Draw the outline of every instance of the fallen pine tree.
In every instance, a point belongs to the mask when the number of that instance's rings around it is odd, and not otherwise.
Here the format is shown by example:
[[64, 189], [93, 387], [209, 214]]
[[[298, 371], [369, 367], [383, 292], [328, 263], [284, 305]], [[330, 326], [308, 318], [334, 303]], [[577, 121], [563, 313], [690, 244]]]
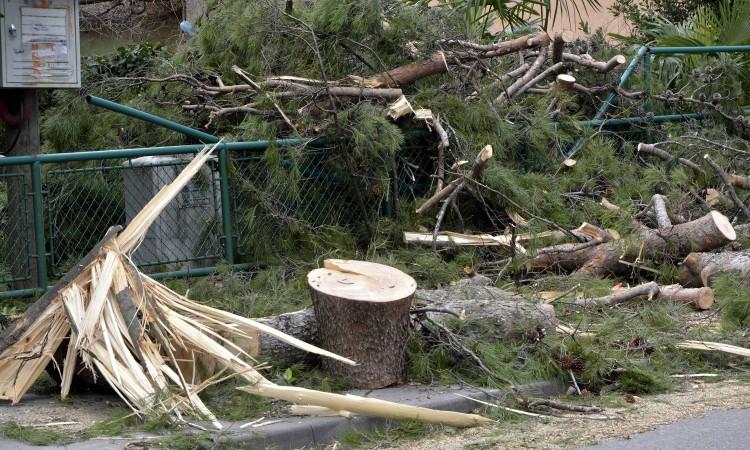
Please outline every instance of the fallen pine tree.
[[[140, 243], [149, 227], [166, 206], [201, 168], [215, 147], [205, 147], [171, 183], [165, 186], [132, 220], [125, 230], [111, 229], [105, 239], [51, 289], [29, 308], [23, 316], [7, 328], [0, 339], [0, 398], [18, 403], [45, 368], [64, 339], [68, 336], [68, 347], [62, 370], [61, 396], [65, 399], [73, 382], [78, 358], [82, 361], [86, 369], [100, 374], [127, 405], [139, 416], [169, 415], [185, 423], [185, 416], [206, 417], [217, 429], [223, 427], [198, 396], [203, 389], [229, 376], [237, 376], [249, 382], [243, 389], [252, 394], [338, 410], [462, 427], [488, 423], [489, 419], [476, 415], [434, 410], [361, 397], [342, 395], [289, 386], [279, 386], [260, 375], [260, 366], [248, 353], [226, 336], [251, 340], [259, 333], [264, 333], [295, 347], [351, 365], [355, 362], [302, 341], [256, 321], [192, 301], [143, 274], [131, 262], [129, 253]], [[197, 365], [199, 357], [215, 361], [222, 371], [201, 383], [189, 378], [184, 367]]]

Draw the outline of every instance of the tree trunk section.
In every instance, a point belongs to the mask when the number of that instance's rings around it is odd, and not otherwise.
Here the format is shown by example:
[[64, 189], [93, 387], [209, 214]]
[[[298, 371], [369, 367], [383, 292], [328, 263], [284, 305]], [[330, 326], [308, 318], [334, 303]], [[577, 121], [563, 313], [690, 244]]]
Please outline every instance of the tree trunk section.
[[742, 251], [730, 251], [718, 253], [691, 253], [683, 260], [680, 271], [680, 282], [686, 286], [710, 286], [712, 278], [716, 275], [722, 273], [737, 272], [742, 278], [750, 276], [750, 250]]
[[[441, 324], [454, 318], [448, 311], [452, 312], [468, 320], [476, 320], [492, 323], [497, 335], [502, 339], [517, 337], [539, 325], [549, 330], [554, 330], [556, 323], [554, 308], [550, 305], [528, 302], [494, 286], [479, 286], [467, 284], [446, 289], [416, 291], [413, 310], [417, 314], [424, 314], [430, 319]], [[303, 310], [262, 318], [256, 320], [294, 337], [314, 345], [321, 345], [318, 321], [313, 307], [309, 307]], [[260, 338], [260, 346], [258, 356], [278, 367], [285, 367], [300, 362], [315, 362], [319, 360], [317, 356], [295, 348], [261, 333]]]
[[643, 259], [681, 258], [694, 251], [707, 251], [722, 247], [736, 239], [736, 234], [728, 219], [722, 214], [716, 211], [712, 211], [701, 218], [688, 222], [660, 229], [651, 229], [641, 226], [641, 237], [630, 244], [619, 241], [608, 242], [590, 248], [580, 244], [564, 244], [556, 247], [556, 251], [548, 251], [529, 260], [526, 265], [528, 271], [541, 271], [556, 270], [568, 272], [573, 271], [577, 274], [591, 276], [604, 276], [620, 274], [629, 271], [631, 267], [620, 263], [620, 260], [633, 261], [638, 258]]
[[416, 284], [413, 278], [394, 268], [380, 264], [346, 260], [326, 260], [323, 267], [312, 271], [307, 275], [315, 312], [318, 319], [322, 345], [330, 351], [357, 361], [357, 366], [348, 366], [332, 360], [322, 362], [325, 369], [348, 380], [351, 386], [357, 388], [374, 389], [404, 382], [406, 377], [404, 352], [409, 331], [409, 311]]

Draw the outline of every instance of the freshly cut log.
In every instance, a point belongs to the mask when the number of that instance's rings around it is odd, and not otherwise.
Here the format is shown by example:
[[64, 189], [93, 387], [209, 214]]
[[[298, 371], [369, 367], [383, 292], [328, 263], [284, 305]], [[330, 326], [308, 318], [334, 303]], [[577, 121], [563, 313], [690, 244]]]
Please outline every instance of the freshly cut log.
[[639, 238], [628, 243], [619, 240], [592, 246], [584, 244], [564, 244], [555, 247], [555, 251], [548, 251], [527, 261], [526, 269], [533, 272], [538, 271], [559, 270], [569, 272], [574, 270], [577, 274], [593, 276], [604, 276], [621, 273], [629, 270], [629, 266], [620, 262], [622, 260], [631, 262], [637, 259], [670, 258], [681, 258], [693, 251], [709, 251], [723, 246], [736, 239], [736, 234], [727, 217], [717, 211], [712, 211], [701, 218], [688, 222], [661, 229], [651, 229], [641, 226]]
[[750, 250], [742, 251], [729, 251], [717, 253], [704, 253], [698, 252], [690, 253], [683, 261], [680, 270], [680, 282], [686, 286], [710, 286], [712, 278], [716, 275], [722, 273], [736, 272], [743, 278], [750, 276]]
[[681, 303], [700, 310], [710, 309], [714, 302], [714, 295], [712, 290], [706, 287], [702, 288], [685, 288], [679, 285], [661, 286], [654, 282], [650, 282], [627, 289], [620, 289], [607, 296], [592, 298], [577, 299], [574, 303], [579, 306], [612, 305], [620, 303], [640, 297], [648, 297], [648, 299], [653, 300]]
[[307, 277], [312, 296], [313, 305], [319, 324], [322, 345], [338, 354], [347, 355], [357, 362], [356, 366], [323, 362], [326, 370], [346, 378], [352, 387], [374, 389], [404, 382], [406, 378], [404, 352], [409, 330], [409, 312], [412, 298], [416, 289], [416, 282], [412, 277], [392, 267], [376, 263], [348, 260], [329, 259], [324, 262], [324, 267], [311, 271]]
[[[528, 302], [494, 286], [477, 286], [472, 284], [463, 283], [446, 289], [432, 290], [417, 290], [414, 299], [413, 314], [423, 314], [429, 319], [441, 324], [455, 319], [451, 312], [467, 320], [488, 322], [492, 324], [497, 336], [504, 338], [514, 337], [539, 325], [548, 330], [555, 330], [556, 321], [554, 308], [550, 305]], [[272, 327], [286, 334], [314, 345], [321, 345], [318, 321], [313, 306], [303, 310], [255, 320]], [[301, 361], [310, 361], [316, 357], [261, 333], [259, 354], [254, 356], [259, 356], [277, 367], [285, 367]]]

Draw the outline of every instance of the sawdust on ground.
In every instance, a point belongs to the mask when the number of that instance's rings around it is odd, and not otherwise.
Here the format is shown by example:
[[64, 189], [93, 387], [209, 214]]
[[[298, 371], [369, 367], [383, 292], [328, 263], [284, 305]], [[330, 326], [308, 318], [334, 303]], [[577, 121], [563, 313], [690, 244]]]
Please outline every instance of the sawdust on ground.
[[750, 407], [750, 383], [734, 380], [707, 383], [691, 380], [686, 382], [679, 392], [637, 398], [635, 403], [624, 409], [619, 409], [622, 418], [610, 420], [598, 420], [571, 418], [532, 419], [470, 429], [457, 433], [440, 433], [418, 441], [410, 442], [408, 448], [416, 450], [541, 448], [546, 449], [567, 449], [594, 444], [652, 430], [657, 427], [683, 419], [702, 415], [711, 411], [736, 409]]

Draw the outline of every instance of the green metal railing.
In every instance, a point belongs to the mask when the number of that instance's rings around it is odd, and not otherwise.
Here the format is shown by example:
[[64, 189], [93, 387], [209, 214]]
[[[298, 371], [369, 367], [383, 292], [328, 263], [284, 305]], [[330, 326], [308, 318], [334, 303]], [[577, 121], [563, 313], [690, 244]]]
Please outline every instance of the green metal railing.
[[[663, 115], [648, 117], [639, 117], [608, 119], [602, 119], [618, 97], [618, 90], [626, 88], [630, 79], [641, 62], [643, 63], [644, 73], [644, 80], [649, 88], [652, 75], [653, 56], [673, 54], [703, 54], [726, 53], [750, 53], [750, 45], [735, 45], [729, 46], [677, 47], [655, 47], [641, 46], [621, 76], [617, 86], [602, 103], [591, 120], [580, 121], [579, 125], [589, 127], [612, 126], [642, 124], [653, 124], [691, 120], [702, 120], [709, 116], [702, 113]], [[577, 154], [583, 146], [584, 138], [579, 138], [567, 153], [565, 158], [571, 158]], [[647, 98], [643, 108], [648, 114], [651, 110], [651, 102]], [[750, 107], [744, 107], [740, 112], [744, 115], [750, 115]]]

